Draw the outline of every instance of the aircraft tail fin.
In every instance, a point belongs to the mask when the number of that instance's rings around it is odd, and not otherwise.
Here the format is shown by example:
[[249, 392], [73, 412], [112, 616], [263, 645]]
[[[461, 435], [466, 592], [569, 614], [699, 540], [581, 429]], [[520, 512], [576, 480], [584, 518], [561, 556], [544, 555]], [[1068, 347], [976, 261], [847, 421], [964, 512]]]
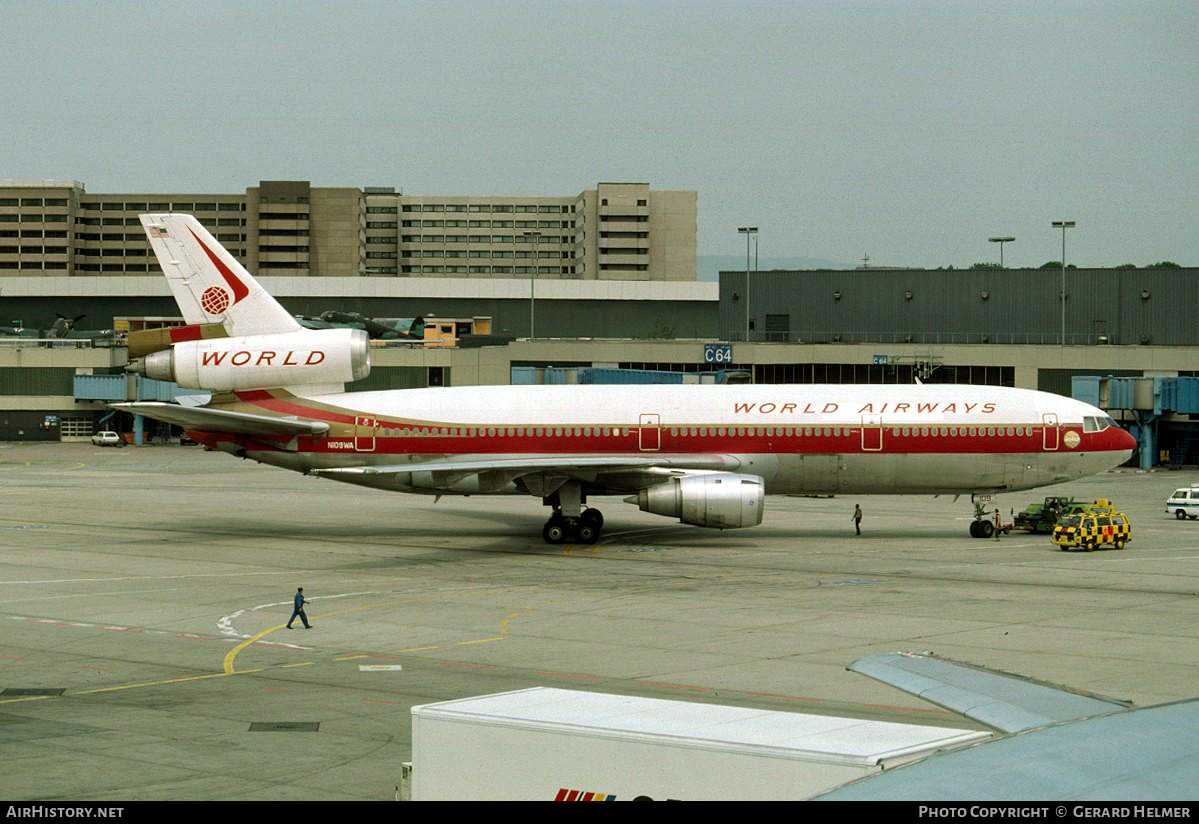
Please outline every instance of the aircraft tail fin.
[[186, 322], [190, 324], [221, 323], [231, 337], [299, 331], [300, 325], [211, 234], [194, 216], [186, 214], [143, 214], [140, 218], [155, 254]]

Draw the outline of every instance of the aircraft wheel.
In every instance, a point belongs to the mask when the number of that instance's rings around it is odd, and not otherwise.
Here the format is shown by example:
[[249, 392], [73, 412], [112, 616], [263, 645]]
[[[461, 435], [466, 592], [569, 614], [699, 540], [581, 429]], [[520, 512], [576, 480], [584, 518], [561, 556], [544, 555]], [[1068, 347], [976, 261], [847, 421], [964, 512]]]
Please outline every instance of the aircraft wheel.
[[543, 538], [547, 543], [554, 544], [560, 544], [565, 543], [569, 535], [569, 523], [563, 518], [555, 516], [549, 519], [543, 527]]
[[973, 538], [978, 538], [980, 537], [978, 529], [980, 521], [975, 520], [970, 523], [969, 530], [970, 536]]
[[602, 528], [604, 521], [603, 515], [598, 509], [592, 508], [587, 508], [581, 515], [582, 520], [591, 522], [595, 527], [597, 531]]
[[978, 521], [978, 537], [985, 539], [993, 537], [995, 529], [994, 525], [989, 521]]
[[594, 544], [598, 538], [599, 532], [599, 527], [589, 520], [581, 520], [578, 524], [575, 530], [576, 537], [579, 542], [585, 544]]

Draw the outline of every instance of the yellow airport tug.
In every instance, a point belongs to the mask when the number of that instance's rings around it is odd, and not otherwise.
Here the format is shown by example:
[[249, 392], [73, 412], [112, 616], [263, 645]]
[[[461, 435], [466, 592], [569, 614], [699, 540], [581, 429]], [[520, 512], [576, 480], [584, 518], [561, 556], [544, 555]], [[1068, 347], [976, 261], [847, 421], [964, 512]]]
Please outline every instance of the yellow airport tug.
[[1108, 544], [1121, 551], [1131, 539], [1131, 525], [1127, 515], [1116, 511], [1109, 499], [1097, 499], [1086, 511], [1065, 516], [1059, 521], [1050, 539], [1064, 551], [1074, 551], [1079, 550], [1092, 551]]

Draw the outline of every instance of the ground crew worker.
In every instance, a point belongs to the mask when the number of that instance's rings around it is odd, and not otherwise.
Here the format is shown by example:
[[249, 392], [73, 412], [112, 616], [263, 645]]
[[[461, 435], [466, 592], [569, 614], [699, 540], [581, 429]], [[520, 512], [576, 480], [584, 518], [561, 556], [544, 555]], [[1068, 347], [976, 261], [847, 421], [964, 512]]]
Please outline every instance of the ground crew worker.
[[303, 594], [303, 588], [299, 587], [294, 597], [294, 608], [293, 613], [286, 626], [289, 629], [293, 628], [292, 624], [297, 616], [301, 619], [306, 629], [311, 628], [311, 625], [308, 620], [304, 608], [307, 601]]
[[999, 510], [995, 508], [994, 515], [994, 523], [995, 527], [994, 532], [995, 541], [998, 542], [1002, 526], [1001, 515]]
[[863, 515], [860, 505], [855, 505], [855, 509], [852, 518], [853, 523], [854, 523], [857, 535], [861, 535], [860, 525]]

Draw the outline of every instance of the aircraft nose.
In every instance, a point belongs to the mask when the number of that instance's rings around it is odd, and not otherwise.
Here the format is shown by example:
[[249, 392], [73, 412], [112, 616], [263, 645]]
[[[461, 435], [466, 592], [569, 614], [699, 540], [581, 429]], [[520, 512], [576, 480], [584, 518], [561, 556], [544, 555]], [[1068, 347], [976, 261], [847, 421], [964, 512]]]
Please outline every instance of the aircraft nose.
[[1119, 448], [1122, 449], [1133, 450], [1138, 446], [1136, 439], [1126, 430], [1122, 428], [1120, 430], [1120, 437]]

